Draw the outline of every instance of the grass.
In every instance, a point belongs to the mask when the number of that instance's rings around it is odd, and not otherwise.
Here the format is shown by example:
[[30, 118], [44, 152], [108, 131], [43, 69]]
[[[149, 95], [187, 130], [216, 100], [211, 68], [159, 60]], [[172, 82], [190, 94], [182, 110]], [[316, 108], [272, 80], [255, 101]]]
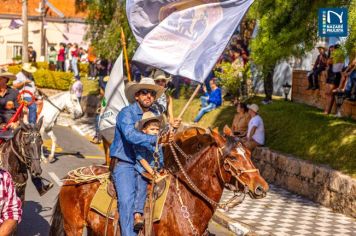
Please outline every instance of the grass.
[[[249, 103], [257, 103], [260, 107], [260, 113], [264, 121], [266, 132], [266, 146], [274, 150], [290, 154], [317, 164], [323, 164], [356, 178], [356, 121], [349, 119], [342, 119], [324, 115], [321, 110], [308, 106], [284, 101], [280, 99], [275, 99], [273, 103], [269, 105], [261, 105], [262, 97], [255, 97]], [[225, 124], [231, 125], [233, 117], [235, 113], [235, 109], [230, 102], [224, 102], [223, 106], [209, 113], [203, 117], [199, 124], [204, 127], [217, 127], [221, 130]], [[200, 107], [199, 99], [195, 99], [186, 112], [183, 117], [183, 121], [192, 122]], [[176, 117], [188, 100], [183, 99], [174, 100], [174, 107]]]

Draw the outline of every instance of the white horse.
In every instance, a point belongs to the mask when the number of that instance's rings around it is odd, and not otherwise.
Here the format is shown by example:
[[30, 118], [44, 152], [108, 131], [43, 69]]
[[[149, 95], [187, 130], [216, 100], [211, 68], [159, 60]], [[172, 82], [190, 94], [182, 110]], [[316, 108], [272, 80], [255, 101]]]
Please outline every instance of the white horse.
[[[55, 152], [56, 143], [57, 139], [53, 131], [53, 127], [57, 118], [62, 111], [67, 110], [71, 114], [73, 119], [76, 119], [82, 116], [83, 112], [79, 100], [75, 94], [68, 91], [69, 92], [64, 92], [44, 99], [43, 108], [39, 116], [39, 118], [43, 117], [43, 124], [41, 130], [41, 134], [43, 138], [45, 133], [51, 138], [51, 152], [48, 158], [50, 162], [53, 160]], [[46, 161], [45, 157], [42, 150], [41, 158], [45, 163]]]

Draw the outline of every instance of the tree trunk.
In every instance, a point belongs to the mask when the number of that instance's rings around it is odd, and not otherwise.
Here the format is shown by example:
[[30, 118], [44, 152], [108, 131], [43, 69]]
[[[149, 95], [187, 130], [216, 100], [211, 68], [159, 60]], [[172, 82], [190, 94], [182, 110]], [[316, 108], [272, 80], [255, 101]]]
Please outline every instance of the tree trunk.
[[46, 12], [45, 5], [46, 0], [42, 0], [41, 5], [41, 57], [43, 57], [44, 59], [44, 61], [46, 61], [45, 57], [46, 55], [46, 30], [44, 26], [45, 26], [45, 10]]
[[272, 100], [273, 88], [273, 70], [269, 71], [268, 71], [265, 78], [264, 79], [264, 85], [265, 99], [266, 101], [270, 101]]
[[28, 0], [22, 0], [22, 19], [23, 23], [22, 30], [22, 63], [24, 63], [28, 62]]

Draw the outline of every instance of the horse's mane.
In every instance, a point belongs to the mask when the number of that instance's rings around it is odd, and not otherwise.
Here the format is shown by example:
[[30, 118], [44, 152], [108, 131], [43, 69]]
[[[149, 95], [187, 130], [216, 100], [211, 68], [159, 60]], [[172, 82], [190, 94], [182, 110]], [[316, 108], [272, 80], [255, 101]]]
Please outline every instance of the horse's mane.
[[[180, 161], [184, 167], [188, 167], [194, 163], [199, 155], [196, 155], [210, 146], [216, 142], [208, 130], [200, 127], [194, 126], [187, 126], [179, 130], [179, 131], [175, 136], [175, 141], [180, 148], [189, 156], [188, 160], [176, 150], [176, 152]], [[167, 145], [165, 146], [164, 159], [165, 167], [173, 173], [179, 171], [178, 165], [174, 159], [173, 154], [169, 146]]]
[[56, 99], [69, 92], [67, 91], [63, 92], [61, 92], [52, 96], [49, 97], [49, 99], [52, 99], [50, 100], [55, 99]]

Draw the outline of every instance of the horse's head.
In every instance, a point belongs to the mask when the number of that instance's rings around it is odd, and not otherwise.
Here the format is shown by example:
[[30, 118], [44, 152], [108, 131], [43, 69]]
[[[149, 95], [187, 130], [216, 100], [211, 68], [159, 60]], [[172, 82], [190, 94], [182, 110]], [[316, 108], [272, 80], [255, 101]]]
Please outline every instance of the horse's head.
[[76, 119], [82, 116], [83, 113], [82, 108], [80, 102], [78, 98], [74, 93], [70, 92], [70, 96], [67, 98], [66, 99], [65, 106], [64, 108], [68, 110], [73, 116], [74, 119]]
[[251, 153], [248, 149], [243, 146], [243, 144], [234, 138], [230, 129], [226, 125], [224, 128], [224, 137], [219, 134], [217, 130], [211, 130], [211, 133], [215, 140], [219, 148], [221, 154], [223, 158], [222, 168], [229, 179], [228, 183], [241, 185], [248, 188], [250, 196], [254, 198], [260, 198], [265, 197], [269, 187], [267, 183], [261, 175], [254, 165], [251, 160]]
[[26, 124], [20, 121], [20, 129], [18, 132], [16, 139], [17, 145], [20, 150], [17, 151], [20, 157], [18, 157], [20, 161], [24, 163], [30, 171], [31, 175], [36, 176], [40, 176], [42, 172], [41, 165], [40, 166], [41, 149], [43, 142], [42, 138], [40, 134], [40, 129], [42, 125], [43, 121], [43, 117], [41, 117], [37, 124], [33, 125], [34, 124]]

